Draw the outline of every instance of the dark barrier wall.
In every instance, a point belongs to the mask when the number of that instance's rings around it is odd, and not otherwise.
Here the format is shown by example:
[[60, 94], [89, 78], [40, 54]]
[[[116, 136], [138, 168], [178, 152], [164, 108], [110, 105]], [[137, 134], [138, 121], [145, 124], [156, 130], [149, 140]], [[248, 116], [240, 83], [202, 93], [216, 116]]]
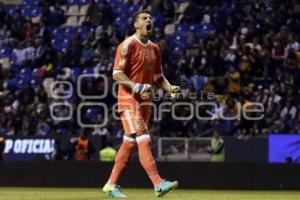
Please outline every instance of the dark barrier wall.
[[253, 138], [246, 140], [242, 140], [234, 138], [225, 138], [225, 158], [226, 162], [268, 162], [268, 138]]
[[[72, 154], [74, 147], [72, 143], [76, 137], [67, 136], [53, 137], [38, 137], [7, 137], [6, 140], [5, 156], [5, 160], [12, 161], [37, 161], [50, 160], [54, 147], [55, 140], [60, 142], [60, 151], [64, 153], [64, 157], [69, 159], [73, 159]], [[225, 154], [227, 162], [268, 162], [268, 138], [253, 138], [246, 140], [241, 140], [234, 138], [225, 138]], [[105, 136], [91, 136], [89, 137], [95, 150], [95, 151], [91, 158], [94, 162], [99, 160], [99, 149], [102, 149], [107, 141]], [[120, 138], [115, 138], [113, 146], [118, 146], [122, 139]], [[155, 144], [157, 143], [155, 138], [153, 138], [153, 151], [156, 153], [157, 149]], [[132, 157], [136, 160], [137, 156], [136, 155]]]
[[[162, 176], [169, 179], [180, 181], [180, 188], [217, 189], [283, 189], [300, 189], [300, 166], [291, 164], [281, 164], [225, 163], [227, 164], [217, 163], [167, 162], [159, 162], [158, 166]], [[101, 187], [106, 181], [112, 167], [112, 163], [86, 162], [2, 162], [0, 165], [0, 186], [18, 186], [65, 187]], [[141, 168], [139, 162], [131, 162], [122, 176], [120, 184], [124, 187], [152, 187], [145, 173]]]

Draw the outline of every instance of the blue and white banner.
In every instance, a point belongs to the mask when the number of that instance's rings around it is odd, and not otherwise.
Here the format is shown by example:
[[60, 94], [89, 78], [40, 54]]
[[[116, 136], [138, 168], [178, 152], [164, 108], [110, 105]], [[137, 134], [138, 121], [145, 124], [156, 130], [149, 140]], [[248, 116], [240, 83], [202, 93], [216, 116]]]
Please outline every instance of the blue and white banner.
[[300, 163], [300, 135], [284, 134], [286, 135], [275, 135], [271, 134], [270, 136], [269, 134], [269, 162], [272, 163], [280, 163], [291, 162]]
[[7, 138], [5, 141], [5, 151], [4, 149], [5, 160], [21, 160], [25, 161], [30, 160], [45, 160], [49, 159], [49, 156], [53, 153], [54, 149], [55, 140], [50, 138], [28, 138], [24, 139], [20, 138]]

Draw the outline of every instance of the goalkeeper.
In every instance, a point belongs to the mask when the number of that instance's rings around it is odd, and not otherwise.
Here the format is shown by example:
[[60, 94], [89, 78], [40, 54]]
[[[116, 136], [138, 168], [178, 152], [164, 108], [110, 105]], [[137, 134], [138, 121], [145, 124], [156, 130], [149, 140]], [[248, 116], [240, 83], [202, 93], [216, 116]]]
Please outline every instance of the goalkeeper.
[[180, 88], [169, 83], [163, 75], [161, 63], [161, 57], [159, 47], [149, 40], [153, 27], [152, 17], [150, 11], [142, 10], [134, 15], [134, 22], [135, 34], [127, 38], [117, 47], [114, 64], [113, 79], [119, 82], [118, 97], [118, 110], [120, 113], [125, 134], [121, 145], [116, 156], [114, 166], [109, 179], [103, 188], [103, 192], [112, 197], [122, 198], [127, 196], [121, 193], [120, 188], [117, 184], [120, 175], [129, 160], [135, 146], [137, 145], [140, 162], [153, 184], [156, 196], [161, 197], [178, 186], [178, 181], [167, 181], [162, 179], [159, 174], [151, 150], [151, 140], [149, 135], [147, 126], [151, 112], [151, 106], [153, 90], [153, 85], [163, 88], [166, 92], [171, 93], [171, 97], [176, 98], [180, 95]]

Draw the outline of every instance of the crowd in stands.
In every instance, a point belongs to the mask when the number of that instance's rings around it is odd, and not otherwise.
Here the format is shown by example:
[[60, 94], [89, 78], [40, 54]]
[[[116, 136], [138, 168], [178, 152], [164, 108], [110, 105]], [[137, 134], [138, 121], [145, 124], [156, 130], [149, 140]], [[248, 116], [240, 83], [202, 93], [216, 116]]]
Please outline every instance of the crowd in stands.
[[[132, 34], [132, 15], [141, 8], [152, 10], [155, 27], [152, 40], [160, 46], [165, 75], [171, 83], [181, 85], [183, 98], [179, 101], [196, 105], [200, 102], [217, 103], [218, 107], [204, 106], [197, 110], [199, 116], [212, 116], [212, 120], [200, 120], [195, 115], [189, 119], [175, 121], [170, 113], [163, 113], [162, 120], [151, 120], [149, 131], [155, 135], [176, 137], [209, 136], [217, 129], [223, 136], [249, 137], [265, 135], [271, 133], [300, 133], [300, 47], [298, 35], [300, 31], [300, 2], [296, 0], [283, 1], [277, 0], [260, 1], [234, 0], [220, 1], [170, 0], [24, 0], [21, 5], [0, 5], [0, 135], [78, 135], [81, 129], [77, 119], [86, 124], [99, 124], [104, 120], [103, 109], [97, 103], [102, 102], [109, 108], [107, 125], [101, 128], [92, 126], [83, 130], [88, 134], [122, 137], [123, 130], [121, 122], [112, 118], [112, 107], [116, 100], [113, 96], [112, 85], [112, 69], [116, 46], [127, 36]], [[225, 119], [220, 116], [233, 117], [239, 112], [239, 105], [243, 110], [245, 106], [257, 108], [252, 102], [260, 102], [264, 107], [263, 117], [258, 120], [248, 120], [243, 116], [239, 119]], [[79, 96], [77, 89], [84, 95], [98, 95], [104, 93], [105, 87], [103, 80], [96, 74], [105, 75], [108, 85], [108, 94], [100, 100]], [[175, 110], [178, 116], [188, 116], [190, 108], [180, 106]], [[172, 102], [158, 90], [162, 98], [154, 103]], [[93, 107], [84, 105], [79, 113], [78, 108], [83, 103], [94, 103]], [[79, 74], [87, 74], [78, 84]], [[252, 117], [258, 117], [258, 113], [252, 113]], [[67, 81], [71, 85], [56, 81]], [[209, 98], [210, 93], [214, 98]]]

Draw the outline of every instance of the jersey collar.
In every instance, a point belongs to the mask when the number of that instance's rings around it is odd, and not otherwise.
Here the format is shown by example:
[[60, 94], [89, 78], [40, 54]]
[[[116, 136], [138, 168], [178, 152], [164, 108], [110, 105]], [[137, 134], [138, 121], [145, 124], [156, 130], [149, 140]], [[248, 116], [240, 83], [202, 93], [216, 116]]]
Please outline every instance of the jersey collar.
[[142, 46], [147, 47], [149, 45], [150, 41], [148, 40], [146, 44], [145, 44], [141, 41], [140, 40], [135, 34], [133, 36]]

